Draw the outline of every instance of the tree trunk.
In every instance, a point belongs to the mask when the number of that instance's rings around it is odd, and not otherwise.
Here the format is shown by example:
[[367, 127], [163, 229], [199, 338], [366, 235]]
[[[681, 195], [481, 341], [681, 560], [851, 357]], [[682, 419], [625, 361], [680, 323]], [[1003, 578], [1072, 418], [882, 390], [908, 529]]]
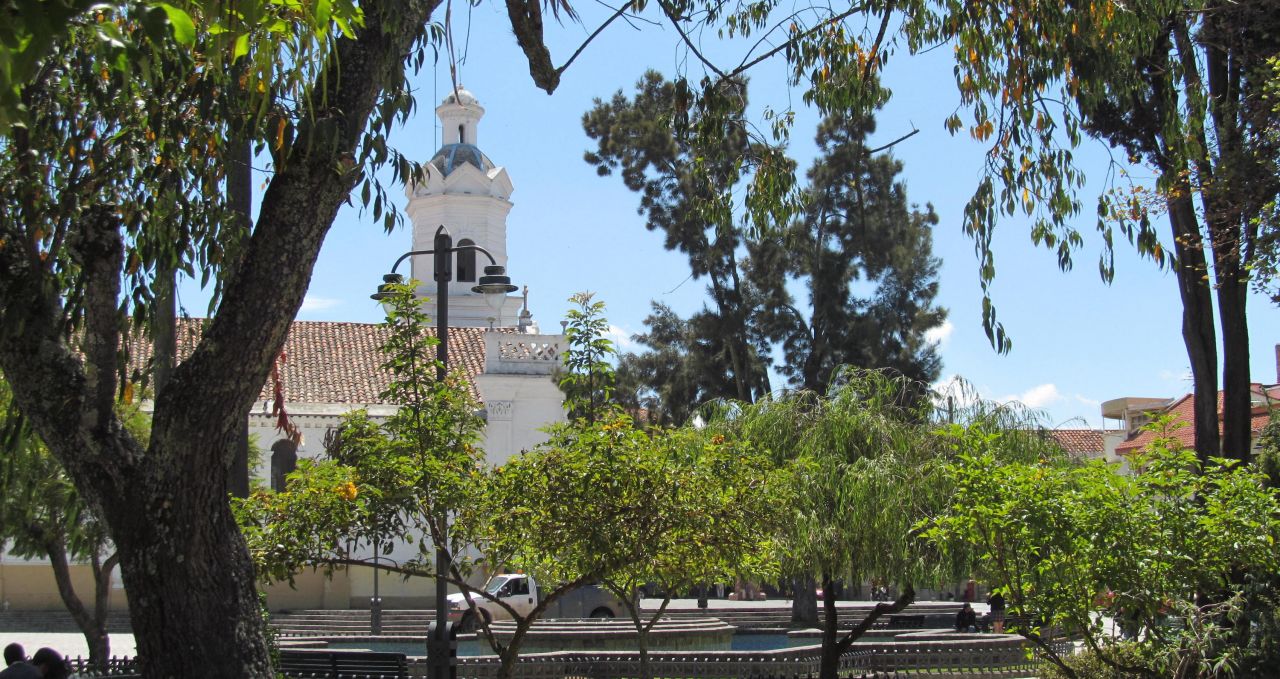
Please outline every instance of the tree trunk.
[[842, 650], [837, 641], [839, 630], [838, 610], [832, 592], [833, 582], [830, 576], [823, 578], [822, 584], [824, 593], [823, 606], [823, 617], [822, 640], [820, 664], [820, 679], [838, 679], [839, 661]]
[[[252, 151], [251, 144], [243, 129], [238, 129], [228, 144], [226, 191], [228, 205], [234, 213], [237, 224], [236, 231], [242, 233], [246, 239], [252, 228]], [[247, 498], [250, 490], [248, 410], [245, 410], [242, 420], [243, 424], [234, 443], [235, 455], [229, 477], [228, 490], [234, 497]]]
[[[105, 628], [105, 617], [101, 601], [100, 587], [95, 587], [95, 609], [92, 613], [86, 609], [75, 590], [70, 577], [68, 556], [63, 541], [57, 537], [46, 541], [45, 550], [50, 561], [59, 595], [68, 611], [85, 638], [89, 653], [90, 664], [97, 668], [104, 669], [106, 661], [109, 657], [109, 638]], [[101, 581], [96, 579], [95, 585]]]
[[641, 629], [638, 633], [637, 639], [639, 656], [639, 671], [640, 679], [650, 679], [652, 675], [649, 665], [648, 629]]
[[[200, 470], [202, 477], [189, 474], [156, 474], [137, 483], [136, 499], [104, 502], [103, 509], [118, 538], [124, 584], [130, 594], [130, 613], [142, 670], [147, 677], [226, 677], [231, 667], [238, 677], [272, 677], [260, 613], [253, 566], [226, 500], [226, 464]], [[222, 442], [229, 445], [232, 437], [224, 436]], [[205, 446], [226, 451], [227, 446]]]
[[1195, 447], [1202, 462], [1220, 454], [1217, 406], [1217, 346], [1212, 300], [1207, 278], [1208, 270], [1198, 221], [1186, 181], [1181, 181], [1182, 186], [1175, 196], [1168, 199], [1169, 215], [1173, 231], [1175, 252], [1177, 259], [1175, 272], [1182, 304], [1182, 334], [1187, 351], [1193, 378]]
[[[114, 552], [102, 562], [95, 553], [91, 561], [95, 583], [94, 618], [95, 629], [100, 630], [102, 642], [98, 649], [90, 645], [90, 661], [95, 666], [105, 670], [107, 661], [110, 657], [109, 637], [107, 631], [107, 625], [110, 608], [110, 597], [112, 574], [118, 563], [118, 557]], [[99, 660], [95, 660], [94, 655], [95, 650], [100, 653]]]
[[817, 583], [811, 575], [797, 575], [792, 578], [793, 591], [792, 608], [792, 622], [817, 627], [819, 618], [815, 588]]
[[524, 637], [535, 620], [527, 618], [522, 620], [518, 620], [518, 624], [508, 645], [499, 652], [499, 658], [500, 662], [497, 679], [510, 679], [514, 677], [519, 658], [519, 653]]
[[1236, 257], [1222, 257], [1215, 247], [1215, 255], [1218, 261], [1215, 268], [1218, 282], [1217, 297], [1223, 344], [1223, 381], [1222, 456], [1249, 462], [1252, 457], [1251, 427], [1252, 413], [1249, 355], [1249, 337], [1246, 313], [1247, 292], [1247, 275], [1240, 270], [1238, 252]]

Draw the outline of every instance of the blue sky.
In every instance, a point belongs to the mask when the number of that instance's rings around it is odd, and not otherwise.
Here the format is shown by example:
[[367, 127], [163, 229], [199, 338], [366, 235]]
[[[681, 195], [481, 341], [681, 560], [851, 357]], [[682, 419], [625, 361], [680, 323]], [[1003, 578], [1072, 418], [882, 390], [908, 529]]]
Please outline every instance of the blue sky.
[[[942, 126], [959, 101], [951, 71], [951, 51], [945, 47], [920, 56], [896, 55], [884, 76], [895, 96], [880, 114], [874, 143], [885, 143], [917, 128], [920, 132], [894, 148], [912, 202], [933, 204], [941, 220], [934, 233], [934, 254], [942, 259], [939, 303], [950, 311], [949, 321], [938, 333], [945, 379], [962, 375], [987, 399], [1018, 399], [1046, 412], [1050, 423], [1063, 426], [1100, 426], [1099, 402], [1123, 396], [1177, 397], [1190, 390], [1188, 363], [1180, 334], [1180, 307], [1174, 277], [1119, 243], [1116, 279], [1109, 287], [1098, 280], [1096, 238], [1077, 256], [1075, 271], [1060, 273], [1053, 253], [1032, 246], [1024, 220], [1002, 221], [995, 238], [997, 276], [992, 295], [1015, 348], [1006, 356], [993, 352], [981, 327], [981, 298], [973, 247], [960, 229], [961, 211], [978, 180], [985, 148], [965, 135], [951, 137]], [[670, 27], [616, 22], [565, 72], [559, 89], [551, 97], [534, 87], [501, 5], [485, 3], [471, 9], [455, 6], [454, 38], [461, 58], [460, 81], [486, 107], [477, 142], [495, 163], [506, 167], [515, 186], [508, 233], [509, 272], [514, 283], [530, 287], [530, 307], [545, 331], [556, 331], [573, 292], [591, 290], [608, 305], [608, 317], [625, 349], [628, 335], [642, 330], [650, 300], [661, 300], [686, 315], [703, 305], [704, 283], [690, 279], [684, 256], [664, 251], [660, 234], [648, 232], [636, 210], [638, 200], [617, 177], [600, 178], [581, 156], [591, 145], [579, 122], [595, 97], [606, 98], [621, 88], [627, 95], [647, 67], [672, 75], [683, 67], [693, 78], [701, 74]], [[387, 234], [368, 216], [344, 207], [326, 241], [299, 319], [380, 322], [382, 312], [369, 296], [397, 256], [411, 247], [408, 227]], [[416, 116], [390, 140], [414, 159], [427, 161], [439, 144], [433, 107], [450, 91], [448, 69], [443, 62], [413, 78], [419, 106]], [[803, 169], [812, 161], [815, 112], [803, 110], [799, 91], [786, 88], [780, 63], [753, 73], [751, 96], [753, 107], [798, 108], [791, 150]], [[1275, 345], [1280, 342], [1280, 314], [1265, 298], [1254, 296], [1249, 300], [1253, 380], [1277, 381]], [[546, 28], [554, 62], [561, 65], [603, 16], [603, 6], [578, 4], [585, 23], [558, 25], [548, 16]], [[189, 314], [204, 315], [202, 293], [188, 284], [181, 299]], [[1092, 147], [1079, 154], [1086, 169], [1106, 170], [1106, 151]], [[710, 51], [735, 63], [743, 45], [718, 46], [709, 40]], [[1079, 227], [1088, 240], [1093, 232], [1091, 192]], [[389, 190], [403, 204], [402, 190]]]

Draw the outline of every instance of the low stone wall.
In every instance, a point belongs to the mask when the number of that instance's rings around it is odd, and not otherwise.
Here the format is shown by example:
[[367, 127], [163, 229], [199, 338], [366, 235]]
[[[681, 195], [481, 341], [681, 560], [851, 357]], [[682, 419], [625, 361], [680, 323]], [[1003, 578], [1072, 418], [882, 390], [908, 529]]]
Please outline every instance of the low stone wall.
[[[1033, 675], [1036, 665], [1023, 638], [1013, 635], [968, 635], [964, 638], [860, 643], [841, 657], [839, 675], [847, 679], [907, 679], [923, 675], [933, 679], [1011, 679]], [[821, 648], [817, 645], [769, 651], [654, 651], [649, 654], [650, 672], [654, 678], [709, 679], [814, 679], [819, 675]], [[513, 676], [517, 679], [623, 679], [639, 676], [639, 654], [627, 651], [556, 651], [558, 652], [521, 654]], [[458, 679], [492, 679], [499, 674], [499, 662], [496, 656], [458, 657]], [[426, 657], [409, 657], [408, 664], [411, 677], [428, 677]], [[127, 671], [131, 662], [121, 658], [119, 670]], [[1068, 643], [1063, 641], [1061, 652], [1069, 652]]]
[[[558, 651], [594, 651], [615, 650], [630, 651], [638, 647], [638, 632], [630, 619], [605, 620], [599, 619], [554, 619], [535, 621], [522, 640], [522, 654]], [[648, 649], [657, 650], [705, 651], [730, 649], [736, 628], [716, 618], [687, 618], [676, 620], [665, 618], [659, 620], [647, 634]], [[504, 644], [509, 643], [517, 628], [512, 621], [501, 621], [492, 624], [493, 634]]]
[[[1028, 676], [1034, 667], [1023, 638], [1011, 635], [969, 635], [969, 638], [914, 641], [860, 643], [842, 657], [840, 675], [844, 677], [893, 677], [899, 672], [917, 674], [925, 671], [933, 679], [949, 676], [996, 679]], [[820, 645], [769, 651], [717, 651], [697, 652], [663, 651], [649, 653], [650, 671], [653, 677], [705, 678], [710, 679], [739, 677], [748, 679], [816, 677], [819, 673]], [[597, 652], [558, 652], [522, 655], [514, 675], [519, 679], [561, 679], [581, 677], [592, 679], [618, 679], [639, 676], [639, 655], [633, 652], [601, 651]], [[498, 661], [494, 656], [479, 656], [458, 659], [459, 679], [489, 679], [498, 675]], [[421, 659], [420, 670], [414, 669], [414, 676], [425, 676], [425, 659]]]

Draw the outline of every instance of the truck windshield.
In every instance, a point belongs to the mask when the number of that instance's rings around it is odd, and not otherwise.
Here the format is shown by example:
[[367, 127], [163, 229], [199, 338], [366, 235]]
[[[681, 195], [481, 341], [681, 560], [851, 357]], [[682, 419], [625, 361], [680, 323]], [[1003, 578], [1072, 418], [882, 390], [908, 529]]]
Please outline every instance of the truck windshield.
[[510, 578], [508, 577], [498, 577], [491, 580], [486, 587], [486, 591], [490, 594], [496, 596], [501, 588], [507, 583]]

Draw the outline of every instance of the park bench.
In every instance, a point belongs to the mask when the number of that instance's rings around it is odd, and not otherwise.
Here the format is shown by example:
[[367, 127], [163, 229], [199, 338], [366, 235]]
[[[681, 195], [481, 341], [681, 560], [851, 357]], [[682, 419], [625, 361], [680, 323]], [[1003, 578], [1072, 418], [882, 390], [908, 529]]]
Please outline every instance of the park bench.
[[409, 673], [405, 654], [399, 653], [356, 651], [281, 650], [277, 670], [286, 677], [293, 679], [407, 679]]

